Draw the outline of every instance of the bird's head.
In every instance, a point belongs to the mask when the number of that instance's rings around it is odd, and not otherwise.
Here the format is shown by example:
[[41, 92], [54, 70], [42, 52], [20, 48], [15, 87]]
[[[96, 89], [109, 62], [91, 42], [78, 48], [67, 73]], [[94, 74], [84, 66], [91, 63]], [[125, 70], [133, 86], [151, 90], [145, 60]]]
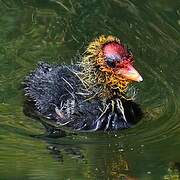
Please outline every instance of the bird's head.
[[112, 95], [119, 93], [117, 94], [124, 94], [126, 91], [129, 83], [133, 81], [135, 81], [139, 82], [143, 80], [141, 76], [133, 66], [134, 60], [133, 54], [131, 52], [119, 39], [113, 36], [105, 36], [103, 35], [96, 39], [92, 42], [89, 45], [85, 53], [85, 55], [82, 62], [86, 76], [86, 82], [91, 86], [97, 85], [103, 89], [103, 94], [107, 95], [111, 94]]

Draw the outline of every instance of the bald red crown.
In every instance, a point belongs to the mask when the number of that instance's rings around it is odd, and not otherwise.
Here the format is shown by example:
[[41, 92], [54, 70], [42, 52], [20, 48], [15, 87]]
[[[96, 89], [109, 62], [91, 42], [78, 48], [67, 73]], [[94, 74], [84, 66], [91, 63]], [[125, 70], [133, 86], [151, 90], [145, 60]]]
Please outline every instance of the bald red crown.
[[124, 46], [124, 45], [114, 42], [113, 42], [106, 44], [103, 49], [104, 54], [106, 58], [117, 57], [121, 57], [128, 54], [127, 50]]

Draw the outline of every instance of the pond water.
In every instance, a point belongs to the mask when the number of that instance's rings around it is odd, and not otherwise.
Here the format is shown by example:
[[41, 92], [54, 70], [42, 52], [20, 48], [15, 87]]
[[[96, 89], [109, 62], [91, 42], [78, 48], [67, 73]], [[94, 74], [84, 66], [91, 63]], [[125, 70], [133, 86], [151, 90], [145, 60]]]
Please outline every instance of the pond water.
[[[105, 0], [101, 1], [95, 0], [88, 1], [76, 0], [15, 0], [0, 0], [0, 144], [0, 179], [41, 179], [45, 180], [68, 179], [135, 179], [149, 180], [170, 179], [173, 173], [179, 173], [170, 168], [171, 162], [180, 162], [180, 70], [180, 5], [179, 0], [160, 0], [152, 1], [138, 0]], [[111, 34], [117, 36], [131, 48], [135, 56], [137, 69], [141, 72], [144, 79], [143, 83], [137, 83], [138, 94], [136, 100], [140, 104], [145, 114], [141, 122], [131, 129], [110, 133], [101, 133], [81, 134], [56, 139], [44, 137], [44, 128], [36, 121], [27, 117], [23, 113], [23, 93], [21, 83], [29, 72], [35, 68], [39, 60], [45, 60], [50, 63], [64, 63], [69, 64], [72, 60], [77, 61], [78, 54], [84, 51], [89, 41], [102, 34]], [[174, 179], [179, 177], [173, 175]]]

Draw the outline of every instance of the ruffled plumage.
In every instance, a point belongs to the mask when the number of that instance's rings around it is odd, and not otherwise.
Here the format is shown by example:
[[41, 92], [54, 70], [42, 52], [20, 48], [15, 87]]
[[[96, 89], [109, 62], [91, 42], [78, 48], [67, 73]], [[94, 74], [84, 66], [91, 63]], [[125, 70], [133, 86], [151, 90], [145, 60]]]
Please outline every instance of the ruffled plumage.
[[[95, 131], [99, 130], [108, 131], [128, 128], [135, 124], [140, 118], [142, 114], [141, 110], [138, 105], [131, 100], [126, 100], [120, 94], [121, 92], [113, 93], [106, 88], [107, 94], [111, 93], [111, 96], [105, 96], [104, 86], [96, 80], [97, 83], [88, 84], [94, 80], [90, 79], [94, 76], [98, 76], [98, 72], [92, 75], [92, 68], [90, 72], [86, 71], [86, 67], [89, 62], [87, 62], [87, 57], [78, 65], [63, 66], [51, 65], [44, 63], [40, 63], [35, 71], [28, 76], [25, 81], [25, 89], [26, 101], [24, 111], [26, 115], [39, 119], [46, 128], [50, 134], [69, 131]], [[90, 77], [88, 78], [88, 72]], [[114, 92], [118, 91], [114, 89]]]

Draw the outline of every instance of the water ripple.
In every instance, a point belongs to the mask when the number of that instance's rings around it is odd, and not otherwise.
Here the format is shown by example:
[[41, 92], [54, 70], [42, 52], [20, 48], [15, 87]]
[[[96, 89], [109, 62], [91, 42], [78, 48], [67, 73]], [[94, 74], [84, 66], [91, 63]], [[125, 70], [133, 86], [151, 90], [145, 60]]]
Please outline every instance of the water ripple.
[[141, 64], [144, 68], [146, 72], [147, 76], [147, 80], [152, 81], [150, 82], [151, 86], [149, 88], [145, 87], [144, 87], [142, 91], [144, 90], [143, 95], [142, 95], [144, 98], [142, 106], [145, 107], [145, 116], [142, 122], [133, 129], [132, 134], [134, 137], [134, 132], [137, 136], [138, 134], [138, 139], [140, 139], [141, 143], [146, 143], [150, 144], [155, 142], [159, 142], [165, 140], [169, 138], [173, 135], [175, 131], [179, 131], [180, 129], [180, 125], [178, 120], [179, 110], [179, 104], [177, 100], [177, 95], [175, 90], [167, 80], [160, 73], [155, 70], [151, 66], [144, 62], [141, 62]]

